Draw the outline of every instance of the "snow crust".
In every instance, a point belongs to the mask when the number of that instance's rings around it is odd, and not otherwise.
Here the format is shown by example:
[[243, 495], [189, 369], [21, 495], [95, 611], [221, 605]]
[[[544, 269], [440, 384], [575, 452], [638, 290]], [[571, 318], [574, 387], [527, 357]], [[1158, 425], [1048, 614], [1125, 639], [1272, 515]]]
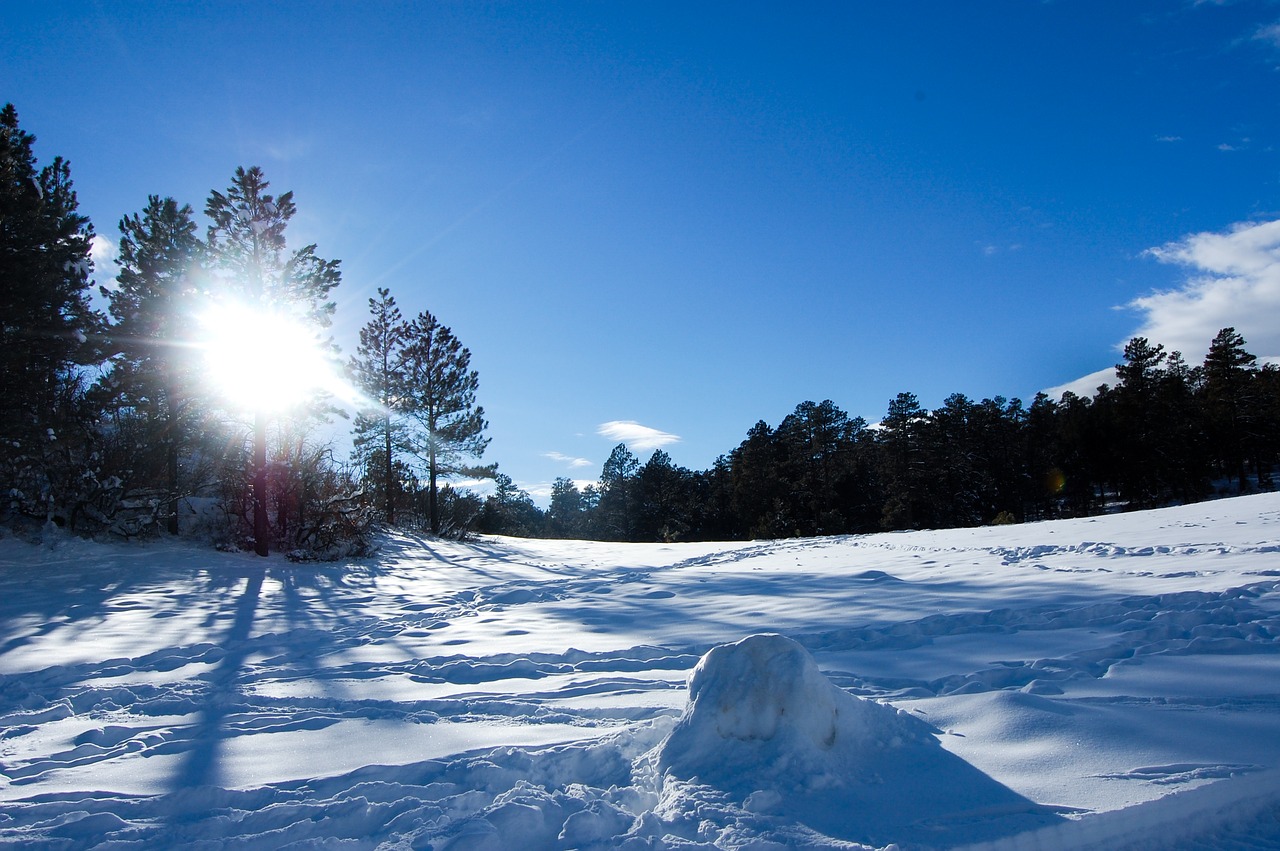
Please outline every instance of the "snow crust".
[[51, 849], [236, 848], [447, 849], [1120, 848], [1280, 848], [1280, 495], [1262, 495], [1158, 511], [1010, 527], [730, 544], [642, 545], [488, 539], [462, 544], [390, 535], [376, 557], [337, 565], [304, 565], [167, 544], [98, 545], [54, 536], [40, 546], [0, 537], [0, 845]]

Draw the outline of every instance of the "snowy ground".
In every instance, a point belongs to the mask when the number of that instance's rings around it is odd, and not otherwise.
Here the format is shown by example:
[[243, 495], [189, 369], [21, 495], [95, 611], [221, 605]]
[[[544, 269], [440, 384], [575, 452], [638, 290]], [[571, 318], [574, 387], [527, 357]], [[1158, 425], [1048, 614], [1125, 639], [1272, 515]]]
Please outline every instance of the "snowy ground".
[[1010, 527], [811, 540], [662, 546], [490, 539], [456, 544], [393, 536], [374, 559], [322, 567], [169, 545], [106, 546], [65, 539], [50, 548], [0, 539], [0, 843], [42, 848], [624, 849], [937, 847], [1042, 848], [1280, 848], [1280, 495], [1263, 495], [1153, 512]]

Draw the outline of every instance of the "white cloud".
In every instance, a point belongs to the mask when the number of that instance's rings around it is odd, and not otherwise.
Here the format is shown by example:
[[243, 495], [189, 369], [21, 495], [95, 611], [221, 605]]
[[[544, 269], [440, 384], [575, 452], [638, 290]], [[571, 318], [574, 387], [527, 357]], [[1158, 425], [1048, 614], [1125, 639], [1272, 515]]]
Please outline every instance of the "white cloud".
[[1064, 393], [1071, 392], [1078, 396], [1085, 398], [1092, 398], [1100, 385], [1107, 384], [1114, 387], [1117, 382], [1117, 374], [1114, 367], [1108, 367], [1070, 382], [1045, 390], [1046, 395], [1055, 400], [1059, 400]]
[[[546, 482], [538, 482], [518, 485], [536, 504], [545, 509], [549, 506], [551, 496], [553, 491], [554, 483]], [[599, 484], [592, 480], [583, 480], [573, 479], [572, 482], [578, 491], [582, 492], [589, 486], [594, 486]]]
[[561, 463], [564, 463], [573, 468], [578, 468], [591, 466], [592, 462], [586, 459], [582, 458], [568, 456], [558, 452], [553, 451], [544, 453], [542, 456]]
[[118, 273], [118, 265], [119, 249], [117, 244], [107, 236], [96, 234], [91, 238], [90, 249], [90, 258], [93, 262], [96, 280], [102, 284], [106, 284], [116, 277]]
[[1181, 287], [1136, 298], [1127, 306], [1146, 315], [1136, 334], [1165, 345], [1167, 350], [1183, 352], [1190, 363], [1201, 361], [1217, 331], [1230, 325], [1245, 337], [1250, 352], [1268, 358], [1280, 355], [1280, 220], [1266, 222], [1237, 224], [1225, 233], [1197, 233], [1147, 252], [1160, 261], [1184, 267], [1190, 273]]
[[[1280, 220], [1236, 224], [1225, 233], [1201, 232], [1150, 250], [1146, 254], [1164, 263], [1183, 267], [1188, 275], [1181, 286], [1136, 298], [1125, 306], [1142, 314], [1141, 326], [1116, 346], [1117, 362], [1127, 339], [1140, 336], [1163, 345], [1168, 352], [1180, 351], [1191, 365], [1201, 363], [1213, 338], [1222, 328], [1233, 327], [1246, 339], [1246, 348], [1263, 362], [1280, 362]], [[1091, 397], [1099, 385], [1117, 383], [1113, 366], [1044, 391], [1055, 399], [1068, 390], [1082, 396]]]
[[648, 427], [633, 421], [611, 421], [601, 424], [597, 429], [597, 434], [627, 444], [632, 450], [643, 451], [654, 450], [681, 440], [679, 436]]

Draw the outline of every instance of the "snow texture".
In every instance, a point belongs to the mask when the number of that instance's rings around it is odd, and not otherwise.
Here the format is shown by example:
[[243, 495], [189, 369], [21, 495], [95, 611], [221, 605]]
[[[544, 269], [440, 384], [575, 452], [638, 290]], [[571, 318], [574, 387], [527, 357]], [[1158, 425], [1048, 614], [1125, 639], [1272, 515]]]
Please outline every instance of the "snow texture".
[[917, 848], [1050, 849], [1280, 849], [1280, 496], [1268, 494], [1158, 511], [1018, 526], [801, 540], [659, 546], [491, 538], [463, 544], [389, 535], [376, 556], [343, 564], [301, 565], [168, 543], [95, 545], [49, 531], [42, 545], [0, 538], [0, 846], [45, 849], [656, 849]]

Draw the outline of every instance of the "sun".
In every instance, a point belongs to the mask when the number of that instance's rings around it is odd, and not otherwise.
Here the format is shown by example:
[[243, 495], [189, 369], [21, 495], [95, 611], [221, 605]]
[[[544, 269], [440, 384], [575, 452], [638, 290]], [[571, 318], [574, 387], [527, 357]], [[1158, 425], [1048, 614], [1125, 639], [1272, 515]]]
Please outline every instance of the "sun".
[[319, 390], [332, 390], [338, 382], [324, 341], [310, 328], [291, 315], [276, 310], [251, 308], [241, 304], [216, 304], [206, 309], [200, 317], [207, 382], [231, 405], [262, 412], [279, 413], [308, 401]]

